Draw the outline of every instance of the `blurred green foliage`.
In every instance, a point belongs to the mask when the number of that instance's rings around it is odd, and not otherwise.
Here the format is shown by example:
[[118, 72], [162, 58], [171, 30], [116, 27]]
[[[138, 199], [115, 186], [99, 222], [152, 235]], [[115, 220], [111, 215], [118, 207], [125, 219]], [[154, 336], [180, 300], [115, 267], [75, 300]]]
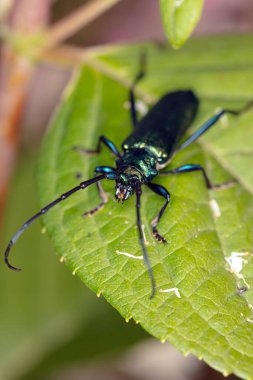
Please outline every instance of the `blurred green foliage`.
[[171, 44], [175, 48], [180, 48], [186, 41], [189, 37], [198, 22], [201, 15], [202, 10], [203, 6], [203, 0], [160, 0], [160, 7], [164, 30]]

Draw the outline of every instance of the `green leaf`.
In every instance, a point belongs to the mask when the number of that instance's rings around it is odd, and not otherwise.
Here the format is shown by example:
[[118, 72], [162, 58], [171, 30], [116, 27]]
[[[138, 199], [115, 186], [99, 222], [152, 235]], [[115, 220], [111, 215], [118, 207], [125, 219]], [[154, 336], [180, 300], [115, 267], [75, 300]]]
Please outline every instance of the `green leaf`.
[[165, 32], [171, 44], [175, 48], [180, 48], [186, 41], [192, 32], [198, 21], [201, 15], [203, 4], [203, 0], [160, 0], [160, 5], [163, 24]]
[[[211, 180], [215, 183], [225, 182], [233, 177], [239, 182], [225, 191], [208, 192], [201, 175], [190, 173], [179, 176], [164, 177], [155, 180], [168, 188], [172, 195], [171, 203], [160, 223], [160, 230], [169, 243], [164, 246], [155, 242], [151, 236], [149, 224], [164, 202], [145, 188], [142, 200], [142, 217], [148, 244], [148, 251], [157, 284], [157, 295], [150, 301], [150, 282], [144, 263], [126, 256], [118, 255], [117, 250], [137, 255], [141, 254], [135, 226], [135, 201], [133, 197], [122, 205], [114, 202], [114, 184], [110, 181], [104, 182], [105, 189], [109, 194], [109, 201], [101, 212], [90, 218], [82, 218], [82, 213], [96, 206], [100, 202], [95, 186], [79, 192], [48, 213], [43, 219], [58, 254], [75, 273], [96, 293], [101, 293], [127, 319], [132, 317], [151, 334], [163, 341], [168, 340], [185, 354], [192, 353], [225, 374], [234, 373], [241, 377], [251, 379], [253, 371], [253, 337], [252, 314], [253, 294], [251, 290], [239, 295], [237, 288], [243, 281], [230, 271], [224, 256], [230, 256], [232, 252], [252, 251], [253, 241], [252, 231], [253, 219], [252, 176], [248, 167], [253, 149], [252, 110], [237, 118], [229, 117], [227, 129], [220, 123], [197, 142], [178, 154], [169, 167], [175, 167], [185, 163], [199, 163], [206, 167]], [[82, 172], [82, 179], [92, 178], [95, 165], [114, 165], [114, 160], [105, 148], [98, 157], [89, 157], [79, 154], [71, 149], [75, 144], [91, 148], [96, 146], [99, 135], [103, 134], [116, 143], [118, 147], [131, 130], [128, 111], [124, 108], [128, 90], [121, 84], [129, 82], [136, 71], [140, 46], [94, 52], [89, 58], [90, 64], [100, 70], [85, 66], [69, 87], [59, 110], [55, 116], [42, 148], [38, 173], [39, 193], [42, 206], [46, 204], [65, 191], [77, 185], [76, 174]], [[193, 41], [184, 51], [174, 52], [160, 47], [146, 46], [149, 59], [149, 74], [138, 87], [142, 99], [158, 99], [166, 90], [191, 88], [195, 90], [201, 99], [199, 113], [192, 128], [197, 128], [212, 115], [217, 107], [240, 108], [251, 98], [253, 93], [253, 56], [250, 38], [218, 38]], [[249, 253], [242, 272], [247, 282], [252, 285], [252, 259]], [[218, 202], [221, 216], [216, 216], [209, 205], [212, 198]], [[177, 298], [174, 293], [160, 293], [159, 290], [177, 287], [182, 298]], [[203, 46], [208, 46], [208, 56], [202, 54]]]

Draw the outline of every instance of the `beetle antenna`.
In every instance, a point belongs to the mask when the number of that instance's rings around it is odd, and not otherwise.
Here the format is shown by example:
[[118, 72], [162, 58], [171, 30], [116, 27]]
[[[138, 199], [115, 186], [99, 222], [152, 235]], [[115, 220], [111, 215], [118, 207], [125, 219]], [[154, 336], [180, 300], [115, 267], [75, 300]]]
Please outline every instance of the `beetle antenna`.
[[152, 291], [150, 297], [151, 300], [154, 296], [156, 291], [156, 285], [154, 277], [152, 268], [150, 262], [145, 244], [142, 227], [140, 211], [141, 204], [140, 199], [141, 201], [141, 193], [142, 195], [141, 185], [139, 185], [136, 190], [136, 202], [137, 220], [137, 224], [139, 236], [139, 239], [142, 250], [143, 256], [144, 261], [147, 268], [151, 283]]
[[44, 207], [37, 213], [27, 220], [11, 239], [9, 243], [5, 252], [4, 257], [5, 262], [9, 269], [16, 271], [20, 271], [22, 269], [12, 266], [9, 261], [9, 257], [10, 251], [12, 247], [18, 239], [29, 226], [38, 218], [43, 215], [50, 209], [62, 201], [66, 199], [76, 192], [89, 186], [103, 179], [107, 178], [107, 174], [103, 174], [101, 175], [93, 178], [86, 181], [82, 182], [77, 186], [71, 189]]

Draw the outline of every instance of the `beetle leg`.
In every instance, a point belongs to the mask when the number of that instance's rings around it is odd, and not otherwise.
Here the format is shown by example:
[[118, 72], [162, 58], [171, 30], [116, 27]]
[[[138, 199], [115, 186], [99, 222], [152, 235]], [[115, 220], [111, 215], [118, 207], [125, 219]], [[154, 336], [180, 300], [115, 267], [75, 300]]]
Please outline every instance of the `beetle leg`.
[[220, 112], [209, 119], [192, 135], [178, 147], [177, 152], [180, 151], [188, 146], [195, 141], [201, 136], [210, 128], [225, 114], [230, 114], [236, 116], [238, 116], [247, 111], [251, 108], [253, 107], [253, 101], [252, 101], [247, 104], [242, 109], [238, 110], [223, 109]]
[[134, 129], [135, 128], [136, 128], [138, 122], [136, 106], [135, 93], [134, 94], [136, 84], [145, 76], [146, 66], [146, 54], [144, 53], [143, 52], [140, 56], [140, 67], [139, 71], [136, 76], [130, 88], [129, 94], [130, 110], [131, 121]]
[[102, 209], [104, 205], [108, 202], [108, 196], [106, 192], [104, 190], [101, 184], [100, 183], [96, 183], [101, 201], [97, 206], [90, 210], [83, 213], [82, 216], [84, 217], [93, 215], [101, 209]]
[[157, 215], [152, 221], [151, 223], [153, 235], [159, 242], [163, 242], [165, 244], [167, 243], [166, 239], [158, 233], [157, 226], [167, 206], [170, 201], [170, 193], [162, 186], [157, 184], [149, 183], [148, 182], [148, 187], [154, 192], [159, 195], [164, 197], [166, 200], [164, 204]]
[[208, 189], [225, 189], [230, 187], [237, 181], [234, 179], [229, 181], [221, 184], [212, 184], [205, 170], [201, 165], [195, 164], [187, 164], [171, 170], [170, 171], [160, 172], [159, 175], [163, 175], [176, 174], [191, 172], [196, 171], [200, 171], [202, 174]]
[[[98, 189], [99, 195], [101, 199], [101, 201], [97, 206], [90, 210], [86, 212], [84, 212], [82, 216], [84, 217], [93, 215], [101, 209], [102, 209], [104, 205], [108, 202], [108, 196], [106, 192], [104, 190], [100, 182], [96, 182], [96, 185]], [[115, 173], [115, 169], [111, 167], [107, 166], [99, 166], [95, 168], [94, 174], [95, 176], [99, 173], [107, 174], [111, 173]]]
[[80, 146], [74, 146], [73, 149], [78, 151], [83, 154], [94, 155], [95, 155], [101, 152], [101, 147], [102, 143], [105, 144], [108, 149], [117, 157], [121, 160], [122, 157], [121, 154], [113, 142], [104, 136], [100, 136], [98, 141], [97, 148], [94, 150], [84, 148]]

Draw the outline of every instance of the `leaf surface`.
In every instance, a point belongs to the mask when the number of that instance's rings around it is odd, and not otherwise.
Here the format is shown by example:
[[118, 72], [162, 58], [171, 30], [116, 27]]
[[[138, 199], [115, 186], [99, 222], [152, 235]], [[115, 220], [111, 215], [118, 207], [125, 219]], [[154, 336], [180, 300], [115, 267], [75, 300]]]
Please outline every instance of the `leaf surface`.
[[[109, 201], [102, 211], [90, 218], [82, 218], [82, 213], [96, 206], [100, 201], [95, 186], [79, 192], [48, 213], [43, 219], [59, 256], [64, 257], [67, 266], [79, 276], [81, 280], [97, 293], [101, 293], [127, 319], [132, 317], [144, 327], [149, 333], [163, 341], [168, 340], [186, 355], [191, 352], [225, 374], [234, 373], [244, 378], [252, 379], [253, 361], [252, 291], [238, 293], [237, 286], [242, 287], [242, 279], [231, 272], [225, 258], [235, 252], [251, 252], [252, 242], [253, 179], [248, 166], [252, 159], [253, 139], [253, 111], [248, 112], [237, 118], [229, 117], [227, 129], [220, 123], [193, 145], [178, 154], [170, 165], [171, 168], [187, 163], [203, 164], [214, 184], [234, 178], [239, 182], [225, 191], [207, 191], [201, 174], [195, 173], [160, 178], [155, 181], [168, 188], [172, 196], [171, 203], [159, 225], [160, 231], [168, 241], [168, 245], [160, 245], [153, 240], [149, 227], [151, 221], [163, 204], [163, 200], [145, 188], [142, 200], [142, 216], [148, 247], [148, 251], [157, 284], [157, 295], [150, 301], [150, 281], [143, 261], [117, 254], [117, 250], [139, 256], [141, 252], [135, 226], [135, 201], [133, 197], [122, 205], [114, 202], [114, 183], [109, 181], [102, 183], [109, 196]], [[123, 84], [129, 83], [134, 76], [141, 47], [137, 46], [95, 52], [89, 58], [89, 66], [85, 66], [71, 83], [60, 108], [55, 116], [42, 148], [38, 176], [40, 201], [44, 205], [77, 184], [76, 174], [81, 172], [83, 180], [92, 177], [96, 165], [114, 165], [114, 160], [106, 147], [98, 157], [88, 157], [73, 151], [72, 147], [76, 145], [92, 148], [96, 146], [99, 135], [105, 135], [119, 146], [131, 130], [129, 113], [126, 107], [127, 91]], [[201, 100], [199, 113], [192, 127], [192, 131], [209, 118], [217, 107], [239, 108], [249, 100], [253, 93], [253, 56], [250, 39], [241, 37], [232, 39], [206, 39], [194, 41], [182, 52], [174, 52], [160, 47], [146, 46], [149, 59], [149, 74], [139, 87], [140, 100], [153, 101], [166, 91], [190, 88], [194, 89]], [[242, 274], [247, 282], [252, 285], [252, 261], [250, 253], [244, 257]], [[182, 298], [177, 298], [173, 292], [163, 294], [158, 291], [177, 287]], [[216, 216], [209, 204], [213, 198], [219, 206], [220, 216]], [[201, 48], [209, 45], [208, 59]]]

